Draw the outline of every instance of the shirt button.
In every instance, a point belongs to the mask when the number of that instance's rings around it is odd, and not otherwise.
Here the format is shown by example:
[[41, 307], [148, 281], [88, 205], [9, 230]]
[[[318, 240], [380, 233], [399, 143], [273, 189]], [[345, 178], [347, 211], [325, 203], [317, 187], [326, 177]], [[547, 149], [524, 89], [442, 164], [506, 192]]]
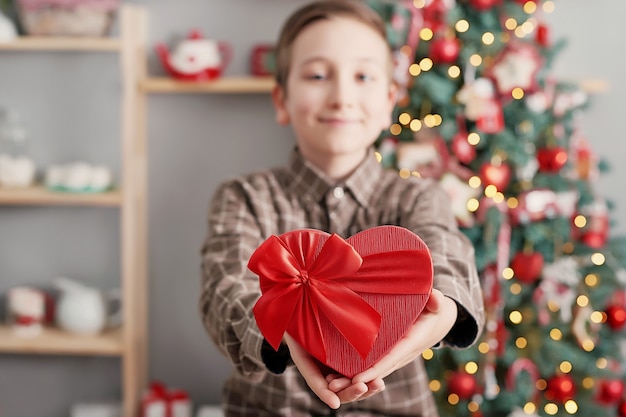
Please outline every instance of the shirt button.
[[337, 187], [333, 189], [333, 194], [335, 198], [340, 199], [344, 197], [345, 193], [343, 188], [341, 187]]

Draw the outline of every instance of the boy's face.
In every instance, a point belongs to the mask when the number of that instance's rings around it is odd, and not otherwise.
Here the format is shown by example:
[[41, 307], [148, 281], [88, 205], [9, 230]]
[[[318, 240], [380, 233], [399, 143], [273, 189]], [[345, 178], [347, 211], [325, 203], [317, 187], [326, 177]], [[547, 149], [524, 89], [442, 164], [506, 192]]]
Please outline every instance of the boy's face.
[[375, 142], [381, 131], [390, 125], [392, 112], [396, 97], [396, 88], [390, 81], [390, 58], [386, 42], [376, 31], [364, 24], [353, 19], [338, 17], [316, 22], [305, 28], [292, 44], [290, 69], [285, 91], [277, 86], [273, 95], [278, 123], [291, 124], [295, 132], [300, 150], [304, 156], [319, 166], [323, 166], [334, 159], [350, 158], [355, 159], [363, 157], [367, 149]]

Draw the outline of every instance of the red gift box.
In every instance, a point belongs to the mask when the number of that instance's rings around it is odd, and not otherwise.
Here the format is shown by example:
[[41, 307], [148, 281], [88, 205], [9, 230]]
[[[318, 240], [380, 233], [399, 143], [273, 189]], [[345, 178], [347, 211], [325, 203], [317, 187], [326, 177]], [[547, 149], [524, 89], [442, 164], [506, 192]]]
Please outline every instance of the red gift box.
[[158, 382], [151, 383], [149, 391], [144, 394], [141, 403], [141, 417], [191, 417], [192, 411], [191, 401], [188, 395], [184, 390], [178, 389], [169, 389], [163, 384]]
[[396, 226], [379, 226], [358, 233], [345, 240], [337, 235], [311, 229], [296, 230], [268, 238], [253, 254], [248, 263], [249, 269], [258, 275], [262, 294], [253, 309], [259, 329], [272, 347], [277, 350], [286, 331], [305, 349], [321, 362], [343, 375], [351, 377], [370, 367], [402, 338], [421, 313], [430, 295], [433, 281], [433, 267], [429, 250], [421, 238], [407, 229]]

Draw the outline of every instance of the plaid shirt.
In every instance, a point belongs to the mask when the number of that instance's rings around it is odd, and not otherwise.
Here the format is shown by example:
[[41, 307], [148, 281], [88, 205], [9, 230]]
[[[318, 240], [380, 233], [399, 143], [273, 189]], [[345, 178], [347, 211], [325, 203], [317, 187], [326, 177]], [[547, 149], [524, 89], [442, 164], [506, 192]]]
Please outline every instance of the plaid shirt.
[[224, 386], [223, 406], [227, 417], [240, 416], [413, 416], [434, 417], [437, 413], [422, 360], [417, 360], [385, 378], [386, 391], [362, 401], [342, 405], [339, 410], [332, 410], [319, 400], [290, 361], [286, 346], [275, 352], [267, 345], [255, 322], [252, 309], [260, 294], [258, 277], [247, 269], [247, 262], [254, 250], [272, 234], [278, 235], [294, 229], [313, 228], [347, 237], [374, 226], [390, 224], [406, 227], [421, 237], [430, 249], [434, 267], [434, 286], [459, 304], [459, 319], [442, 344], [459, 347], [468, 346], [476, 340], [483, 326], [483, 301], [475, 266], [473, 247], [457, 228], [448, 197], [434, 181], [416, 178], [401, 179], [396, 172], [385, 170], [377, 161], [372, 150], [356, 170], [344, 181], [336, 183], [310, 164], [295, 150], [288, 165], [223, 182], [214, 195], [210, 206], [208, 235], [202, 249], [202, 289], [200, 307], [203, 321], [208, 333], [220, 350], [234, 365], [235, 371]]

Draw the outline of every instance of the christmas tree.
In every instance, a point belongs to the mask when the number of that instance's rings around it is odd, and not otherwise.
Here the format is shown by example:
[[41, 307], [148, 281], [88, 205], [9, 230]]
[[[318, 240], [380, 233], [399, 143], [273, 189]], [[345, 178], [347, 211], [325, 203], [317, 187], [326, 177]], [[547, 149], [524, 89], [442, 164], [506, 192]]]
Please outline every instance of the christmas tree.
[[551, 42], [550, 31], [543, 18], [556, 7], [551, 0], [416, 0], [404, 3], [369, 2], [387, 21], [389, 41], [395, 49], [396, 66], [395, 77], [401, 88], [395, 123], [378, 141], [380, 161], [403, 177], [418, 176], [436, 178], [450, 195], [458, 224], [475, 246], [477, 265], [482, 281], [487, 319], [484, 333], [476, 345], [466, 350], [438, 349], [423, 353], [441, 416], [626, 416], [626, 403], [624, 399], [626, 298], [625, 239], [610, 237], [610, 202], [594, 190], [594, 180], [608, 167], [593, 151], [580, 125], [589, 99], [579, 86], [557, 80], [550, 73], [551, 63], [566, 42]]

